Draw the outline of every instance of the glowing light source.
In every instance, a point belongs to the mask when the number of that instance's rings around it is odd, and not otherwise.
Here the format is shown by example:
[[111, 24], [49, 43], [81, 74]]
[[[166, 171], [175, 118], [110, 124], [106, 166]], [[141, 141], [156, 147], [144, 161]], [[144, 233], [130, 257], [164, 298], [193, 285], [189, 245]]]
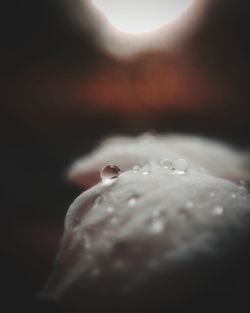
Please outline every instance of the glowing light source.
[[122, 31], [129, 33], [144, 33], [148, 32], [153, 31], [167, 24], [172, 21], [181, 14], [181, 13], [187, 6], [192, 0], [92, 0], [93, 4], [97, 7], [105, 14], [111, 24], [116, 28]]

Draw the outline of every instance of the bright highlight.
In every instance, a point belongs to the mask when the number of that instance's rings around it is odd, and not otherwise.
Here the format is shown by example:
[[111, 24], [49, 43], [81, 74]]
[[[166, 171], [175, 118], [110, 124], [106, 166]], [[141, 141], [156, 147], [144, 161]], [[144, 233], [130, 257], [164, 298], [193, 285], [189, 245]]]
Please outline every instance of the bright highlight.
[[128, 33], [145, 33], [153, 31], [167, 24], [177, 18], [192, 0], [92, 0], [93, 4], [102, 11], [112, 25], [119, 30]]

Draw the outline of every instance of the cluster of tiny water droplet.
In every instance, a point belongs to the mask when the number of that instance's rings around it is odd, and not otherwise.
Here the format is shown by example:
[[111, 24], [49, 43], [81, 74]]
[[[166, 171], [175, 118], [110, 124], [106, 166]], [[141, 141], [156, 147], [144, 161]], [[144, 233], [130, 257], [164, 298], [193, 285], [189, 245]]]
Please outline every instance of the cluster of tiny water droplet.
[[172, 173], [182, 175], [187, 173], [188, 169], [188, 163], [185, 159], [179, 158], [175, 160], [172, 163], [169, 159], [165, 158], [160, 161], [160, 165], [161, 167], [166, 169], [172, 171]]
[[[184, 159], [176, 159], [176, 160], [172, 162], [169, 159], [165, 158], [160, 161], [160, 166], [165, 169], [171, 170], [173, 173], [181, 175], [186, 174], [188, 170], [188, 162]], [[102, 169], [100, 174], [102, 182], [108, 185], [113, 183], [119, 176], [121, 171], [120, 171], [119, 167], [118, 167], [114, 165], [107, 165]], [[136, 172], [140, 172], [142, 175], [146, 176], [150, 174], [150, 165], [147, 164], [142, 167], [140, 167], [137, 165], [133, 166], [132, 171]]]
[[[148, 232], [153, 235], [159, 235], [163, 233], [166, 227], [166, 219], [162, 217], [164, 213], [159, 209], [154, 209], [144, 222]], [[160, 167], [168, 173], [179, 175], [184, 175], [188, 173], [189, 166], [187, 160], [180, 158], [172, 161], [167, 158], [163, 158], [159, 163]], [[120, 174], [120, 169], [114, 165], [109, 165], [102, 168], [100, 175], [103, 183], [109, 185], [116, 181]], [[188, 218], [197, 205], [192, 199], [188, 199], [178, 211], [181, 217]], [[143, 166], [135, 165], [132, 169], [133, 173], [138, 173], [144, 176], [150, 175], [151, 169], [150, 163]], [[107, 214], [110, 215], [109, 224], [114, 226], [119, 224], [119, 217], [116, 216], [115, 208], [109, 205], [106, 209]], [[219, 217], [225, 213], [225, 208], [219, 203], [215, 203], [211, 205], [210, 215]], [[136, 207], [141, 196], [135, 193], [131, 193], [127, 198], [126, 203], [128, 207]], [[125, 265], [123, 260], [118, 260], [114, 265], [114, 270], [119, 270], [123, 269]], [[100, 275], [100, 269], [94, 268], [91, 273], [92, 278]], [[211, 199], [216, 197], [217, 191], [215, 190], [209, 190], [208, 195]], [[85, 249], [87, 250], [91, 248], [91, 244], [88, 238], [85, 238]], [[232, 200], [237, 199], [239, 195], [232, 192], [230, 196]], [[152, 261], [149, 265], [151, 268], [155, 267], [157, 263]], [[240, 188], [246, 189], [244, 183], [240, 181]]]

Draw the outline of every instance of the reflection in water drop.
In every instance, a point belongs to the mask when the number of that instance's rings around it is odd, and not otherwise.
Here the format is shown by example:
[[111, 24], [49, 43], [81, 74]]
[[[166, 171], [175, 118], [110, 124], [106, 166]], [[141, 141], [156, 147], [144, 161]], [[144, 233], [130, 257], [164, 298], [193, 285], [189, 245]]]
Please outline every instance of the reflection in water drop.
[[216, 205], [213, 209], [212, 213], [214, 214], [212, 215], [218, 215], [216, 216], [221, 215], [224, 213], [224, 208], [222, 206], [218, 205]]
[[171, 169], [172, 167], [172, 163], [169, 159], [165, 158], [160, 161], [160, 166], [167, 169]]
[[173, 167], [175, 171], [176, 174], [182, 175], [186, 173], [188, 169], [188, 162], [184, 159], [180, 159], [182, 158], [175, 160], [173, 163]]
[[100, 175], [103, 182], [108, 184], [113, 182], [118, 178], [120, 173], [120, 169], [116, 166], [112, 165], [107, 165], [109, 166], [104, 167], [101, 171]]

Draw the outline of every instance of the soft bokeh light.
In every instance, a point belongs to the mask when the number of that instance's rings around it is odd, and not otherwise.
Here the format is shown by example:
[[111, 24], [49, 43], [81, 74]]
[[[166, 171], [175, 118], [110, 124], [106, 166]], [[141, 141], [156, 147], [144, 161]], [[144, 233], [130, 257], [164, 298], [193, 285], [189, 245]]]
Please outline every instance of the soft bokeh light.
[[146, 0], [128, 0], [124, 1], [110, 0], [92, 0], [93, 4], [97, 6], [107, 17], [110, 23], [116, 28], [122, 31], [129, 33], [144, 33], [148, 32], [153, 31], [167, 24], [172, 21], [181, 14], [192, 0]]

